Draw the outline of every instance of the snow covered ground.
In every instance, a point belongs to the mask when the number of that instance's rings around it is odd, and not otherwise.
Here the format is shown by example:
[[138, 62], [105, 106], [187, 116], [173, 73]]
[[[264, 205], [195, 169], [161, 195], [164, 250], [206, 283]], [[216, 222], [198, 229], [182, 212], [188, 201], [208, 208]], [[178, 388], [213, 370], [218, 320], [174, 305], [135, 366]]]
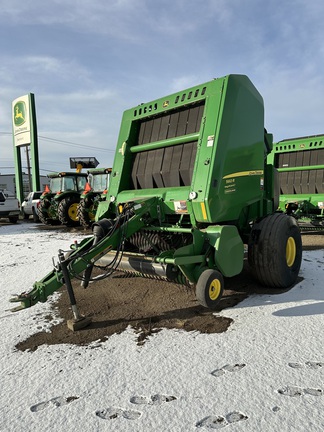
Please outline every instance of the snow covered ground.
[[323, 250], [304, 252], [300, 275], [304, 280], [287, 292], [276, 295], [254, 295], [230, 309], [223, 310], [221, 314], [234, 320], [227, 332], [220, 334], [203, 334], [172, 330], [165, 330], [153, 335], [141, 348], [135, 343], [136, 336], [131, 328], [124, 333], [110, 337], [106, 342], [99, 344], [95, 342], [88, 346], [62, 345], [41, 346], [34, 352], [19, 352], [14, 345], [40, 330], [51, 331], [46, 316], [52, 303], [40, 303], [32, 308], [16, 313], [7, 311], [13, 306], [8, 300], [11, 296], [29, 288], [52, 268], [52, 256], [56, 256], [59, 248], [67, 249], [76, 237], [71, 233], [56, 233], [38, 229], [32, 222], [0, 226], [1, 263], [0, 302], [1, 343], [0, 348], [0, 432], [112, 431], [133, 432], [159, 431], [174, 432], [205, 431], [225, 428], [229, 432], [244, 431], [317, 432], [324, 431], [324, 358], [323, 338], [324, 318]]

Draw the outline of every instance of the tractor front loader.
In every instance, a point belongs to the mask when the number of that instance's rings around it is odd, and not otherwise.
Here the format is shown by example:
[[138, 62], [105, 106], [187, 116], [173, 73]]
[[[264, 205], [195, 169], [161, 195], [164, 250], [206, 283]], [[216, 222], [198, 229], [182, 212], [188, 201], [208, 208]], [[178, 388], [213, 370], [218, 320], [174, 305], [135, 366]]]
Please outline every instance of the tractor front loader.
[[[294, 218], [277, 212], [279, 193], [276, 171], [272, 164], [267, 163], [267, 155], [272, 151], [272, 135], [267, 133], [264, 127], [264, 110], [262, 98], [247, 76], [229, 75], [124, 111], [109, 186], [108, 198], [98, 204], [92, 236], [86, 238], [66, 253], [61, 250], [55, 268], [31, 289], [11, 300], [22, 304], [17, 309], [31, 306], [39, 301], [46, 301], [47, 297], [65, 283], [69, 292], [74, 318], [70, 328], [74, 330], [89, 323], [78, 312], [70, 278], [78, 278], [85, 289], [91, 281], [104, 278], [119, 270], [147, 277], [162, 279], [194, 288], [198, 302], [203, 306], [213, 309], [217, 307], [224, 289], [224, 280], [242, 272], [244, 258], [244, 245], [248, 246], [248, 258], [253, 274], [265, 286], [277, 288], [287, 288], [295, 283], [300, 268], [302, 251], [300, 231]], [[94, 266], [101, 270], [101, 274], [93, 278], [92, 273]]]

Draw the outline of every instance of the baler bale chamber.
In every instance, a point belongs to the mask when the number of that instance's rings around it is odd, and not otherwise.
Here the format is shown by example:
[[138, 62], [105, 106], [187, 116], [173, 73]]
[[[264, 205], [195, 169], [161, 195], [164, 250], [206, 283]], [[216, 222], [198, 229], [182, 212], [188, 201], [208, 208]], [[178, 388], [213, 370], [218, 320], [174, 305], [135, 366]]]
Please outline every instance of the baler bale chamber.
[[[12, 300], [22, 302], [21, 308], [43, 301], [64, 283], [71, 293], [70, 277], [78, 277], [85, 288], [92, 281], [106, 277], [118, 269], [146, 277], [157, 278], [195, 287], [197, 300], [205, 307], [216, 308], [224, 288], [224, 278], [235, 276], [243, 270], [245, 244], [248, 245], [248, 257], [252, 272], [261, 283], [269, 287], [286, 288], [296, 282], [301, 262], [301, 239], [298, 226], [294, 218], [273, 211], [278, 207], [279, 192], [276, 171], [271, 163], [267, 163], [267, 155], [272, 151], [272, 135], [267, 133], [264, 127], [264, 109], [262, 97], [247, 77], [242, 75], [229, 75], [124, 111], [106, 200], [99, 202], [93, 227], [93, 236], [72, 247], [72, 251], [65, 255], [60, 251], [58, 264], [50, 274], [35, 284], [33, 290]], [[104, 272], [100, 275], [91, 276], [95, 266]], [[75, 302], [72, 292], [70, 296], [72, 307]]]

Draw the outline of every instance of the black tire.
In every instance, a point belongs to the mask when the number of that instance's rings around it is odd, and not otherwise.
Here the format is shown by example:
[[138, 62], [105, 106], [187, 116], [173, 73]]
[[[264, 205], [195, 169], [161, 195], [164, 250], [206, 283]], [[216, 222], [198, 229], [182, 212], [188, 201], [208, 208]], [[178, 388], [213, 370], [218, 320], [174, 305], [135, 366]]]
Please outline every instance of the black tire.
[[23, 213], [24, 220], [28, 220], [29, 219], [29, 215], [24, 212]]
[[37, 211], [33, 206], [32, 211], [33, 221], [35, 222], [39, 222], [39, 219]]
[[84, 228], [88, 228], [92, 226], [92, 225], [95, 221], [95, 217], [94, 219], [93, 214], [92, 208], [94, 203], [94, 199], [81, 199], [77, 210], [78, 218], [80, 223]]
[[9, 217], [10, 224], [11, 223], [17, 223], [19, 218], [18, 216], [13, 216]]
[[251, 232], [248, 247], [248, 260], [253, 274], [260, 283], [268, 287], [279, 288], [287, 288], [291, 286], [296, 282], [300, 268], [302, 256], [302, 242], [299, 228], [296, 220], [292, 217], [282, 213], [276, 213], [266, 217], [254, 225]]
[[46, 225], [57, 225], [61, 222], [57, 219], [53, 219], [49, 216], [49, 212], [51, 204], [52, 203], [48, 200], [41, 200], [39, 204], [37, 211], [38, 217], [41, 222]]
[[197, 282], [196, 287], [196, 297], [198, 301], [201, 305], [210, 309], [215, 309], [218, 305], [223, 293], [224, 289], [224, 282], [222, 274], [218, 271], [211, 269], [206, 269], [200, 276]]
[[49, 202], [44, 200], [42, 201], [40, 201], [37, 211], [38, 212], [38, 216], [40, 220], [43, 224], [50, 224], [49, 220], [48, 215]]
[[58, 207], [58, 217], [61, 223], [65, 225], [70, 227], [79, 225], [79, 222], [77, 212], [78, 205], [80, 200], [79, 197], [75, 196], [70, 196], [72, 197], [67, 197], [62, 199], [59, 204]]

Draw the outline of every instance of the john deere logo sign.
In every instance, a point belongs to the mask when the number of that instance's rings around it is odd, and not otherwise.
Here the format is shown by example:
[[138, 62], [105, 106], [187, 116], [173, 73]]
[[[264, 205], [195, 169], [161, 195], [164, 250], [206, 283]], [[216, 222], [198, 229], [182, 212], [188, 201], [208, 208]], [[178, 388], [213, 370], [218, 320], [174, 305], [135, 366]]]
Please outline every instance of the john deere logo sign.
[[18, 101], [14, 106], [14, 125], [18, 127], [22, 125], [26, 122], [26, 107], [25, 102], [21, 101]]
[[12, 103], [12, 119], [14, 139], [14, 145], [16, 146], [29, 145], [31, 142], [31, 123], [30, 102], [29, 95], [25, 95], [15, 99]]

